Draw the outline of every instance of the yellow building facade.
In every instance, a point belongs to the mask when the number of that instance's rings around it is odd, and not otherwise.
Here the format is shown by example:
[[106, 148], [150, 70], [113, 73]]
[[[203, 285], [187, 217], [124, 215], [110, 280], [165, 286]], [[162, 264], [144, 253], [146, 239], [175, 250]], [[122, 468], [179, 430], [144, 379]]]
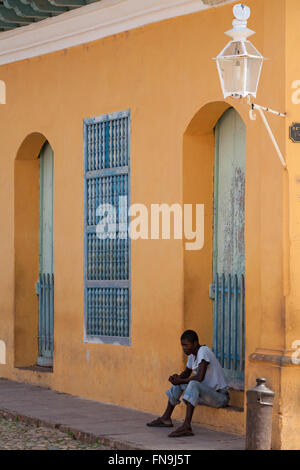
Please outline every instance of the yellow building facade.
[[[1, 179], [0, 192], [1, 236], [0, 305], [0, 340], [6, 344], [6, 364], [0, 364], [0, 376], [88, 398], [160, 414], [165, 405], [168, 376], [186, 367], [179, 340], [184, 329], [197, 330], [201, 344], [213, 345], [213, 300], [208, 296], [212, 277], [215, 126], [226, 110], [233, 107], [244, 122], [246, 129], [245, 190], [245, 367], [243, 390], [231, 389], [231, 407], [219, 410], [197, 407], [193, 421], [212, 428], [240, 434], [245, 433], [246, 389], [254, 387], [256, 377], [266, 377], [268, 386], [275, 392], [272, 443], [274, 449], [298, 449], [300, 445], [300, 367], [292, 359], [300, 333], [300, 147], [289, 138], [289, 126], [300, 120], [300, 100], [297, 91], [300, 87], [300, 62], [297, 55], [300, 9], [299, 0], [248, 0], [247, 5], [252, 9], [248, 26], [257, 33], [251, 41], [268, 60], [264, 63], [256, 102], [288, 114], [286, 118], [267, 116], [287, 163], [287, 170], [283, 169], [259, 115], [255, 121], [250, 121], [248, 105], [242, 100], [223, 99], [215, 63], [213, 59], [229, 40], [223, 35], [232, 23], [232, 2], [186, 14], [176, 10], [174, 16], [129, 27], [125, 21], [123, 30], [92, 41], [22, 58], [14, 57], [14, 51], [0, 55], [0, 79], [6, 83], [6, 104], [0, 104]], [[198, 251], [187, 251], [183, 239], [137, 239], [130, 242], [131, 286], [130, 345], [102, 344], [86, 340], [84, 333], [84, 120], [130, 109], [130, 204], [143, 204], [150, 210], [151, 204], [204, 204], [204, 246]], [[47, 140], [53, 151], [54, 330], [53, 370], [37, 368], [38, 302], [35, 285], [39, 275], [40, 173], [40, 151]], [[12, 32], [1, 33], [4, 42], [12, 41]], [[181, 404], [174, 417], [183, 418], [185, 410]]]

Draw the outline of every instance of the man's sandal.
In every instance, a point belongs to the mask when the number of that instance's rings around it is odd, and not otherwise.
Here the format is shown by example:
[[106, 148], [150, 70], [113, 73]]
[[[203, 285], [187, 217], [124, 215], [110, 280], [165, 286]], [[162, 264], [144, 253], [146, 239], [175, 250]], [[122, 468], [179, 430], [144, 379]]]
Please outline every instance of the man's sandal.
[[153, 421], [149, 423], [147, 423], [147, 426], [152, 427], [173, 427], [173, 424], [166, 424], [160, 419], [162, 418], [158, 418]]
[[183, 429], [185, 430], [176, 430], [168, 435], [168, 437], [179, 437], [192, 436], [195, 434], [190, 430]]

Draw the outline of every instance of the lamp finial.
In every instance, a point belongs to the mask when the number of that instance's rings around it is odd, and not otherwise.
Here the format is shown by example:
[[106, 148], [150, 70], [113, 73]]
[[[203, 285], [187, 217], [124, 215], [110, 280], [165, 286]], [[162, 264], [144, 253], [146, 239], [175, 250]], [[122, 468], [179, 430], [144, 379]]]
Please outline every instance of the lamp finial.
[[254, 34], [254, 31], [250, 30], [247, 26], [247, 20], [249, 19], [251, 11], [249, 7], [243, 4], [237, 4], [233, 7], [233, 11], [235, 18], [232, 23], [233, 28], [225, 33], [231, 37], [235, 40], [244, 40], [248, 37]]
[[233, 8], [233, 12], [235, 17], [237, 20], [246, 21], [249, 19], [251, 11], [250, 12], [250, 8], [243, 4], [236, 4]]

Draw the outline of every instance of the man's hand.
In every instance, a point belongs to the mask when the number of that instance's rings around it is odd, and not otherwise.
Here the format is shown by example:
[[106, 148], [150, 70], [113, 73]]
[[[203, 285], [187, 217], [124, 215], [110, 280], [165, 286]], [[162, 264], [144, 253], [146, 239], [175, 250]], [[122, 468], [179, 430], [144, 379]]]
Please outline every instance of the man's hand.
[[169, 377], [169, 381], [174, 385], [180, 385], [182, 382], [182, 378], [177, 374], [173, 374], [173, 375]]
[[172, 383], [173, 383], [172, 380], [176, 377], [178, 377], [178, 374], [174, 374], [170, 376], [168, 380]]
[[192, 372], [192, 370], [188, 368], [186, 368], [180, 375], [176, 374], [171, 375], [168, 380], [174, 385], [179, 385], [188, 383], [188, 379], [190, 376]]
[[202, 382], [205, 376], [207, 368], [209, 364], [209, 362], [202, 360], [197, 369], [197, 374], [191, 377], [190, 377], [192, 370], [188, 368], [185, 369], [180, 375], [176, 374], [171, 375], [168, 380], [173, 384], [171, 385], [178, 385], [187, 384], [191, 381], [197, 381]]

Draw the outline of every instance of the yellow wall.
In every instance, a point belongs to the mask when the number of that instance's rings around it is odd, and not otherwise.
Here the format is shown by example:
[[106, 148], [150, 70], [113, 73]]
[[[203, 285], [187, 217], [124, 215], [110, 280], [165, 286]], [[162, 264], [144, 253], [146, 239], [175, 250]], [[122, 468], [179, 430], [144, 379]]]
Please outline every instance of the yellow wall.
[[[300, 386], [299, 376], [262, 361], [266, 351], [274, 355], [288, 348], [292, 339], [300, 334], [298, 280], [300, 276], [297, 215], [299, 200], [295, 179], [298, 169], [297, 145], [288, 142], [287, 131], [290, 120], [268, 117], [281, 148], [287, 151], [290, 173], [284, 172], [259, 117], [255, 122], [249, 121], [247, 105], [230, 99], [223, 103], [215, 64], [212, 60], [228, 41], [223, 32], [231, 27], [232, 5], [153, 24], [84, 45], [0, 67], [1, 79], [7, 83], [7, 104], [0, 107], [0, 134], [1, 148], [0, 171], [0, 214], [2, 222], [0, 237], [0, 338], [7, 343], [8, 363], [0, 366], [0, 376], [50, 386], [57, 390], [157, 413], [161, 412], [166, 400], [164, 391], [169, 385], [167, 377], [184, 366], [179, 339], [184, 327], [197, 328], [201, 341], [211, 344], [212, 326], [211, 302], [208, 298], [208, 286], [211, 281], [213, 160], [214, 144], [212, 129], [226, 107], [234, 105], [247, 126], [246, 186], [246, 386], [254, 386], [257, 375], [264, 373], [276, 394], [273, 440], [273, 447], [293, 447], [300, 439], [295, 423], [300, 417], [279, 415], [282, 400], [291, 398], [285, 383], [292, 383], [296, 391]], [[205, 245], [201, 252], [186, 252], [181, 240], [132, 240], [132, 343], [130, 347], [83, 343], [83, 119], [131, 108], [131, 199], [133, 203], [204, 203], [206, 208]], [[41, 374], [18, 369], [22, 340], [17, 325], [28, 313], [18, 315], [17, 288], [23, 274], [18, 269], [23, 258], [18, 230], [24, 220], [23, 205], [18, 203], [20, 178], [15, 161], [24, 138], [36, 132], [49, 141], [54, 151], [54, 233], [55, 293], [54, 372]], [[289, 99], [290, 80], [300, 78], [296, 50], [300, 12], [296, 0], [248, 0], [253, 12], [248, 26], [258, 32], [253, 38], [254, 45], [269, 59], [264, 65], [257, 102], [284, 111], [289, 104], [291, 116], [297, 121], [297, 107], [293, 112]], [[228, 417], [220, 412], [205, 420], [198, 410], [196, 420], [223, 429], [243, 433], [245, 417]], [[33, 289], [37, 263], [33, 252], [27, 263]], [[28, 206], [36, 204], [36, 191], [27, 195]], [[34, 349], [29, 347], [23, 365], [34, 356]], [[295, 431], [295, 437], [290, 442], [287, 436], [290, 425]], [[261, 355], [257, 360], [247, 358], [256, 351]], [[32, 310], [31, 329], [36, 320]], [[177, 411], [177, 417], [184, 412], [182, 408]]]

